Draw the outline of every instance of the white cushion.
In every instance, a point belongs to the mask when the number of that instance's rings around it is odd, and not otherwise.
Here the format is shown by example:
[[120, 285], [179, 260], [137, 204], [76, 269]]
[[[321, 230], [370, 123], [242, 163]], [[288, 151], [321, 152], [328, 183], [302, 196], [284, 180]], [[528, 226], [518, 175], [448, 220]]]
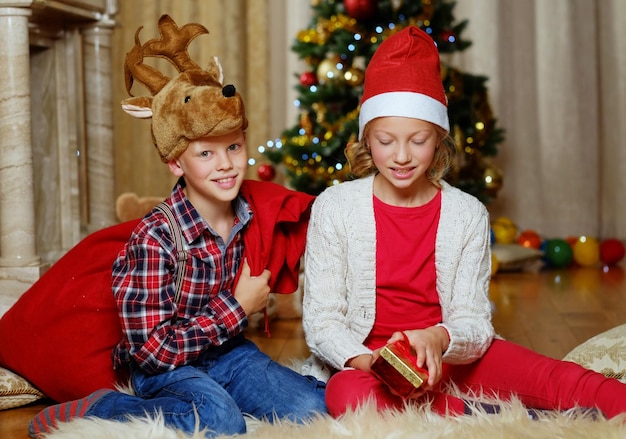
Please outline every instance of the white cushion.
[[575, 362], [587, 368], [619, 380], [626, 383], [626, 323], [594, 336], [575, 348], [564, 357], [564, 360]]
[[45, 397], [43, 393], [36, 388], [24, 378], [7, 369], [0, 367], [0, 410], [10, 409], [31, 403]]

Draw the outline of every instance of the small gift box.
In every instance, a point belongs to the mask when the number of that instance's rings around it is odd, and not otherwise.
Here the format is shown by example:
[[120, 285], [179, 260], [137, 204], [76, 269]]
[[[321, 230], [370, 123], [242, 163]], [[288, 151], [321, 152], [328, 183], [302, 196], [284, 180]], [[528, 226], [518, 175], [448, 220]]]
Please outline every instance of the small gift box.
[[380, 355], [372, 365], [371, 370], [373, 374], [390, 388], [397, 394], [405, 398], [409, 396], [413, 391], [421, 386], [428, 378], [428, 371], [417, 366], [416, 358], [406, 336], [404, 340], [397, 341], [386, 346], [380, 351]]

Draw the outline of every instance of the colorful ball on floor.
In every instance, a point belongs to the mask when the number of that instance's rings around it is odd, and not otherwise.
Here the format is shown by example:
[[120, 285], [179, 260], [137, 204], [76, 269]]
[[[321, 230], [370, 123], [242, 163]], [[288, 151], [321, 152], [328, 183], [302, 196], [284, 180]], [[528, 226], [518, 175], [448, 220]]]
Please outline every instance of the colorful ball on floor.
[[565, 238], [565, 242], [566, 240], [570, 245], [573, 248], [577, 242], [579, 238], [579, 236], [573, 236], [573, 235]]
[[572, 248], [568, 242], [559, 238], [546, 241], [544, 251], [546, 260], [552, 267], [561, 268], [568, 266], [572, 262], [573, 256], [573, 252]]
[[614, 265], [618, 263], [623, 259], [626, 254], [626, 249], [622, 241], [617, 239], [612, 238], [601, 241], [599, 249], [600, 253], [600, 259], [604, 265]]
[[599, 243], [595, 238], [587, 236], [580, 236], [573, 248], [573, 255], [574, 261], [583, 267], [591, 267], [597, 264], [600, 259]]
[[523, 230], [517, 239], [517, 243], [525, 247], [530, 248], [539, 249], [542, 244], [542, 240], [539, 234], [533, 230]]
[[514, 222], [510, 219], [506, 217], [500, 217], [493, 221], [492, 226], [493, 231], [495, 236], [495, 241], [500, 244], [509, 244], [514, 243], [518, 233], [518, 229]]

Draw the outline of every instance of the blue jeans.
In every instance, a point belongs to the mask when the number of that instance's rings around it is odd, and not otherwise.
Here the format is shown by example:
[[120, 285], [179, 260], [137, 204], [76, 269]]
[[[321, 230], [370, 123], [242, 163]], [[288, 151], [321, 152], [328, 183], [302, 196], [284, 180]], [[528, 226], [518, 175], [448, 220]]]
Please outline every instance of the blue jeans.
[[325, 402], [325, 384], [310, 376], [304, 376], [273, 361], [258, 349], [256, 345], [241, 335], [219, 347], [207, 350], [195, 364], [181, 367], [166, 373], [155, 375], [145, 375], [137, 367], [131, 368], [131, 377], [136, 396], [118, 392], [110, 392], [98, 400], [90, 407], [85, 415], [112, 420], [124, 421], [130, 416], [141, 417], [161, 412], [168, 427], [179, 429], [187, 433], [194, 433], [198, 421], [200, 431], [207, 428], [207, 437], [223, 434], [241, 434], [246, 432], [244, 413], [271, 422], [275, 419], [284, 419], [299, 422], [309, 419], [320, 413], [327, 413]]

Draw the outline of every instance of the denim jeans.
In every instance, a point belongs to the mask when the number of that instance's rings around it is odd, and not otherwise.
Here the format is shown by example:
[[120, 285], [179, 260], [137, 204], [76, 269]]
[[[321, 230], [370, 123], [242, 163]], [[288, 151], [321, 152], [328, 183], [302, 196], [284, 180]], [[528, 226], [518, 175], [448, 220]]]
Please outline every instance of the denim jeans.
[[145, 375], [137, 367], [131, 368], [131, 379], [136, 396], [118, 392], [110, 392], [98, 400], [90, 407], [85, 415], [112, 420], [124, 421], [130, 416], [141, 417], [161, 412], [167, 426], [189, 433], [194, 433], [197, 423], [200, 430], [206, 429], [207, 438], [222, 434], [246, 433], [245, 414], [272, 422], [275, 418], [301, 422], [311, 418], [317, 414], [327, 412], [324, 400], [326, 384], [310, 376], [304, 376], [273, 361], [258, 349], [256, 345], [241, 335], [219, 347], [207, 350], [195, 364], [181, 367], [166, 373], [155, 375]]

